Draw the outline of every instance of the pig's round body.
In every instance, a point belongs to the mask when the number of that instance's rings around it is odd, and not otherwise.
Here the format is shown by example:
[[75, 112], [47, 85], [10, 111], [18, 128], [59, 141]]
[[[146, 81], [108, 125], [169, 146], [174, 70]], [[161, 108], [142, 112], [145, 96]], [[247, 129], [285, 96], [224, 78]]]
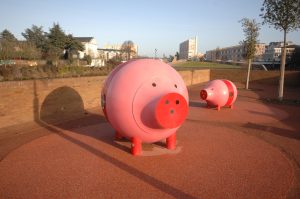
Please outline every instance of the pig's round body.
[[201, 90], [200, 95], [202, 99], [207, 101], [208, 106], [215, 106], [219, 107], [228, 106], [232, 106], [235, 101], [237, 97], [237, 91], [236, 87], [231, 81], [227, 80], [212, 80]]
[[[179, 127], [183, 119], [184, 120], [187, 114], [187, 110], [188, 94], [187, 89], [180, 75], [170, 66], [158, 60], [150, 59], [141, 59], [127, 62], [120, 65], [108, 76], [101, 94], [102, 108], [107, 119], [115, 130], [121, 135], [130, 139], [137, 138], [144, 142], [155, 142], [174, 134]], [[175, 110], [171, 107], [171, 111], [175, 112], [175, 120], [169, 120], [169, 116], [162, 113], [163, 108], [160, 109], [161, 106], [175, 106]], [[165, 105], [162, 100], [168, 101], [168, 104]], [[172, 98], [176, 104], [172, 105]], [[182, 110], [184, 115], [179, 115]], [[176, 109], [176, 105], [180, 107]], [[179, 113], [177, 116], [176, 111]]]

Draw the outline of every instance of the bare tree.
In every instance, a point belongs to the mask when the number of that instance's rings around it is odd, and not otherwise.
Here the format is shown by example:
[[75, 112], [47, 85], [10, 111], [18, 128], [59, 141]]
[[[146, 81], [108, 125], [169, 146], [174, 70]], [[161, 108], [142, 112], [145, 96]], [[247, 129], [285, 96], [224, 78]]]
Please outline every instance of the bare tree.
[[280, 77], [279, 84], [279, 94], [278, 98], [280, 101], [283, 99], [284, 81], [284, 77], [286, 57], [286, 37], [288, 32], [296, 30], [300, 27], [300, 0], [264, 0], [263, 6], [261, 9], [262, 13], [260, 16], [264, 19], [263, 24], [267, 24], [272, 25], [276, 29], [284, 32], [284, 36], [283, 47], [281, 55]]
[[129, 60], [130, 59], [132, 54], [136, 54], [134, 44], [131, 40], [127, 40], [129, 41], [126, 41], [122, 44], [121, 49], [121, 50], [127, 54], [127, 56], [126, 60]]
[[259, 33], [260, 25], [253, 19], [243, 18], [243, 19], [239, 21], [242, 23], [243, 30], [245, 38], [246, 39], [242, 41], [242, 45], [243, 45], [245, 50], [244, 57], [247, 59], [248, 63], [248, 68], [246, 84], [246, 89], [250, 88], [249, 87], [250, 72], [251, 70], [252, 65], [252, 61], [255, 55], [256, 49], [256, 43], [259, 41], [257, 40]]

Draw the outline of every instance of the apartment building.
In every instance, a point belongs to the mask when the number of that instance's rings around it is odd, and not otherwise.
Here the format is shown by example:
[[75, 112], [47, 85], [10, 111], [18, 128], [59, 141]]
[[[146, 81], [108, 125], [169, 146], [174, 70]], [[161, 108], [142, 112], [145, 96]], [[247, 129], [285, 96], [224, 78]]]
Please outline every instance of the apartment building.
[[[206, 52], [206, 60], [213, 61], [217, 60], [228, 61], [244, 61], [245, 48], [244, 45], [235, 45], [237, 46], [232, 46], [223, 48], [219, 48], [212, 50]], [[254, 47], [256, 47], [256, 51], [254, 59], [254, 61], [261, 61], [263, 60], [263, 56], [265, 52], [266, 45], [263, 43], [259, 43]]]
[[[281, 55], [284, 42], [270, 42], [266, 49], [264, 56], [264, 60], [267, 61], [272, 61], [279, 62], [281, 58]], [[290, 59], [295, 49], [295, 45], [293, 45], [293, 42], [289, 41], [285, 44], [287, 45], [286, 51], [286, 55], [287, 59]]]
[[189, 39], [181, 43], [180, 42], [179, 51], [179, 59], [191, 59], [198, 56], [198, 41], [197, 37], [196, 37]]

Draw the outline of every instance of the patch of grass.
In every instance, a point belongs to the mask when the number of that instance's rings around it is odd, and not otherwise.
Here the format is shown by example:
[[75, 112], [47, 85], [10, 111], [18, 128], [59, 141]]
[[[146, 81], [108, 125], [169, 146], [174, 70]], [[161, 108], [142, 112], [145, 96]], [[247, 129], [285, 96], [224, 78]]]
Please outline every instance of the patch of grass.
[[236, 65], [226, 64], [210, 62], [202, 62], [190, 61], [186, 61], [188, 62], [183, 62], [175, 63], [173, 66], [176, 68], [202, 68], [207, 69], [205, 68], [228, 69], [232, 69], [241, 68], [241, 66]]

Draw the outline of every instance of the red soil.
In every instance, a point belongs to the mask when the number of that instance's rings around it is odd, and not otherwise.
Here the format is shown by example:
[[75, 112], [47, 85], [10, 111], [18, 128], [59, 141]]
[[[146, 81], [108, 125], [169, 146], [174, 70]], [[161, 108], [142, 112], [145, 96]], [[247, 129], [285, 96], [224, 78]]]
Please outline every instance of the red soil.
[[83, 119], [54, 126], [38, 120], [35, 128], [18, 128], [26, 138], [21, 139], [20, 134], [1, 138], [1, 148], [2, 160], [0, 164], [0, 198], [134, 198], [282, 198], [286, 197], [295, 198], [299, 196], [300, 129], [300, 124], [296, 118], [300, 116], [300, 106], [264, 104], [257, 98], [270, 96], [262, 85], [254, 85], [264, 90], [257, 90], [247, 91], [240, 89], [237, 101], [233, 110], [224, 107], [219, 111], [212, 109], [207, 109], [204, 102], [200, 100], [199, 92], [201, 85], [190, 87], [190, 105], [188, 118], [179, 130], [177, 136], [177, 148], [171, 151], [164, 148], [164, 142], [143, 145], [143, 155], [136, 157], [130, 154], [130, 143], [125, 140], [114, 140], [114, 131], [109, 124], [103, 120], [103, 115], [98, 107]]

